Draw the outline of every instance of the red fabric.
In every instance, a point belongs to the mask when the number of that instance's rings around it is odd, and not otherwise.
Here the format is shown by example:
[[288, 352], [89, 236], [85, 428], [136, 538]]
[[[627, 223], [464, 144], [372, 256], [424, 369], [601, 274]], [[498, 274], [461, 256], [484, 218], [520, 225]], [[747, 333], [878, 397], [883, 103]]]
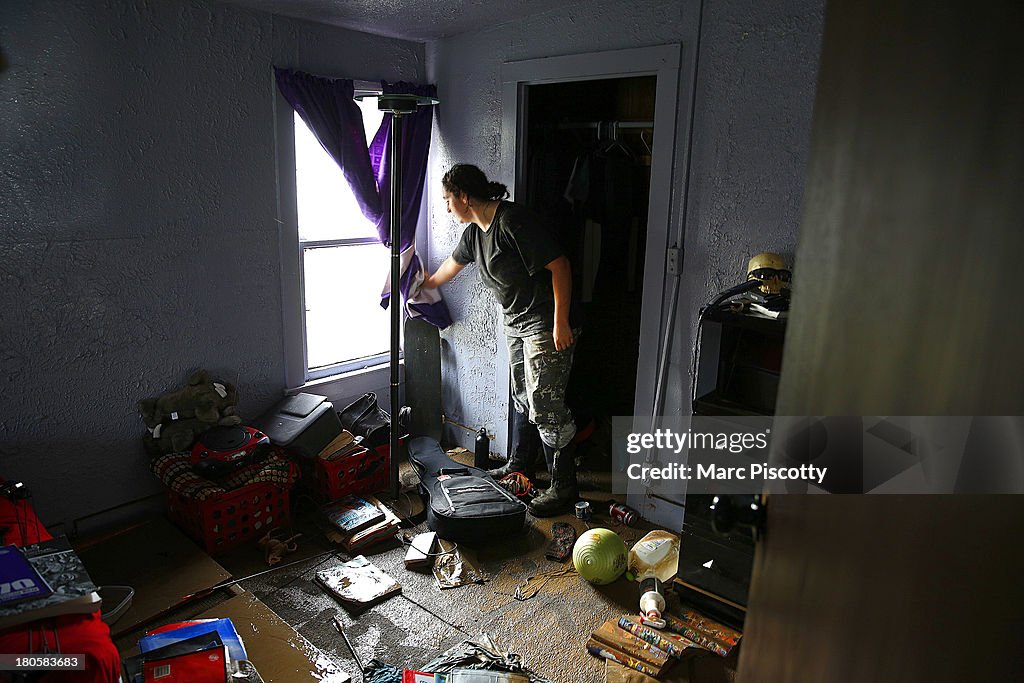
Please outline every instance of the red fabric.
[[[52, 672], [43, 674], [37, 679], [39, 683], [116, 683], [120, 680], [121, 666], [119, 653], [111, 640], [109, 628], [101, 619], [100, 611], [87, 615], [68, 615], [42, 620], [0, 631], [0, 654], [23, 654], [44, 652], [86, 655], [85, 671]], [[28, 500], [12, 501], [0, 495], [0, 527], [4, 544], [26, 545], [53, 538], [40, 522]]]
[[119, 654], [111, 640], [108, 626], [101, 620], [99, 611], [86, 615], [67, 615], [34, 622], [0, 632], [0, 652], [16, 654], [39, 653], [46, 651], [53, 653], [58, 651], [65, 654], [82, 654], [86, 656], [85, 671], [46, 672], [38, 679], [39, 683], [115, 683], [120, 680], [121, 664]]
[[11, 545], [24, 546], [53, 538], [40, 521], [29, 501], [24, 499], [13, 501], [4, 496], [0, 496], [0, 529], [3, 545]]

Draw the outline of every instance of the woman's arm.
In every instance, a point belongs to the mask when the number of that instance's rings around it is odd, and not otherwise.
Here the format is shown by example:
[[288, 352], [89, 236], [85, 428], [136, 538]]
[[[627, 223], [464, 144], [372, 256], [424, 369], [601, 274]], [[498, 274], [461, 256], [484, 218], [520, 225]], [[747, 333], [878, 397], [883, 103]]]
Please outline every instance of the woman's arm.
[[426, 274], [421, 287], [433, 289], [437, 288], [449, 281], [462, 271], [465, 265], [457, 262], [450, 255], [437, 270], [433, 275]]
[[569, 322], [569, 313], [571, 298], [572, 279], [570, 262], [564, 255], [547, 264], [545, 268], [552, 273], [552, 285], [555, 303], [554, 326], [553, 333], [556, 350], [561, 351], [572, 345], [573, 337]]

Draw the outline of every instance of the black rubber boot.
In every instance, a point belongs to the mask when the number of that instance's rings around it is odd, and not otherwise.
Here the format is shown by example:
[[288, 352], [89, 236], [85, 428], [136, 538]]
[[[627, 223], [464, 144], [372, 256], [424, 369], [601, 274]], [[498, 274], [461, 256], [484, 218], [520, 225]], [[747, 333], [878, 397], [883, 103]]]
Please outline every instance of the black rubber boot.
[[560, 450], [542, 443], [546, 458], [550, 458], [552, 462], [551, 477], [551, 486], [529, 504], [529, 510], [535, 517], [546, 517], [561, 514], [573, 509], [578, 497], [574, 444], [571, 442]]
[[507, 463], [499, 468], [487, 471], [494, 479], [499, 479], [512, 472], [520, 472], [532, 481], [535, 475], [536, 457], [541, 443], [537, 427], [529, 421], [528, 416], [513, 409], [513, 452]]

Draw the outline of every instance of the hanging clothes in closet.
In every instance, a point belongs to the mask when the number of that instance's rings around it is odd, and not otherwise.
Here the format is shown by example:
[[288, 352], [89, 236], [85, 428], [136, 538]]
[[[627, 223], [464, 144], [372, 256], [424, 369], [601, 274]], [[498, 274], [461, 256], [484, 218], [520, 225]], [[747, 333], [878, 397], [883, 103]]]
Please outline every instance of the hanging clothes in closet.
[[602, 287], [622, 287], [632, 291], [635, 287], [636, 260], [639, 256], [638, 227], [646, 212], [646, 187], [636, 181], [639, 162], [631, 149], [619, 139], [615, 124], [565, 124], [558, 130], [545, 130], [533, 144], [529, 162], [530, 196], [535, 207], [558, 222], [563, 243], [574, 265], [574, 283], [584, 304], [592, 301], [596, 290]]

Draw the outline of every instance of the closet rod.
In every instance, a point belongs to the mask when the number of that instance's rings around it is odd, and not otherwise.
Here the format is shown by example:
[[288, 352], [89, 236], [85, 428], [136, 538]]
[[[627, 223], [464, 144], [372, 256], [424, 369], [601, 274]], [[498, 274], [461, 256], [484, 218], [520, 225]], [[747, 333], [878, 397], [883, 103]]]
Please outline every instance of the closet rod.
[[555, 126], [558, 129], [597, 129], [602, 126], [613, 124], [620, 129], [652, 129], [654, 124], [653, 121], [634, 121], [620, 122], [611, 121], [607, 122], [580, 122], [560, 123]]

